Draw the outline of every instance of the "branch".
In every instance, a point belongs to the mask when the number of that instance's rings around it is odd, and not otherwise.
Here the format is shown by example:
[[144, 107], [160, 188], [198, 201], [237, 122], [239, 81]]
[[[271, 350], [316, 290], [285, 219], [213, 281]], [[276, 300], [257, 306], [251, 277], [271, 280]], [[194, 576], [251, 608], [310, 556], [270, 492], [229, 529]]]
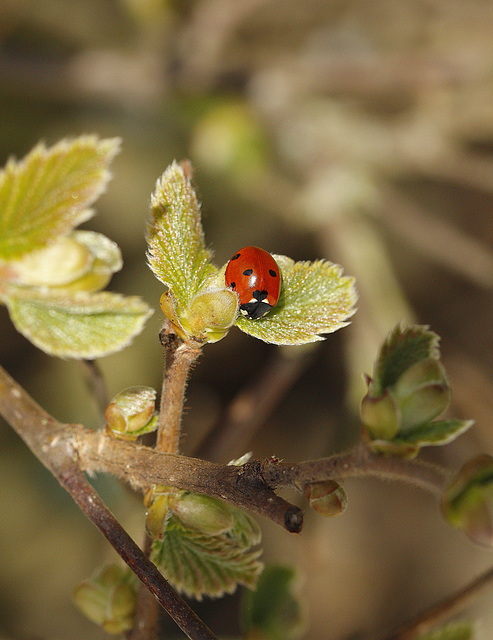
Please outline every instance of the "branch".
[[0, 413], [25, 441], [36, 456], [47, 467], [84, 513], [103, 534], [128, 565], [153, 594], [173, 619], [189, 638], [197, 640], [210, 640], [216, 637], [171, 586], [121, 526], [93, 488], [87, 481], [80, 468], [76, 449], [74, 445], [76, 441], [75, 434], [83, 428], [78, 425], [67, 425], [60, 423], [48, 414], [0, 367]]

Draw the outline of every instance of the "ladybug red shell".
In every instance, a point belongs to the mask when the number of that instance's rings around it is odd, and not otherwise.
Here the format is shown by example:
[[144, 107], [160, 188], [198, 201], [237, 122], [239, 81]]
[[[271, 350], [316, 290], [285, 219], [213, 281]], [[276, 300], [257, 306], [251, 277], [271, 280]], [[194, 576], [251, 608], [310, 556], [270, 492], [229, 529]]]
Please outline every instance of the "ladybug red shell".
[[248, 246], [237, 252], [231, 259], [226, 267], [225, 276], [226, 285], [238, 293], [240, 301], [240, 312], [249, 318], [254, 319], [260, 318], [266, 314], [277, 304], [281, 289], [281, 275], [279, 267], [271, 254], [260, 248], [252, 246]]

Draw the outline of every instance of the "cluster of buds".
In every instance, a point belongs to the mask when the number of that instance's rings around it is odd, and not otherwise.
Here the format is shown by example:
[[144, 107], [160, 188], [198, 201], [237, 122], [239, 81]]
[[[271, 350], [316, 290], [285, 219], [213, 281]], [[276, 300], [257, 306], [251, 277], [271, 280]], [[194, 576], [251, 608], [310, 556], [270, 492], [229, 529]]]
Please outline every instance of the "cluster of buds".
[[449, 406], [451, 399], [451, 391], [445, 370], [439, 359], [438, 336], [424, 327], [415, 326], [406, 328], [398, 326], [389, 336], [381, 348], [372, 377], [367, 377], [368, 390], [361, 404], [361, 417], [363, 430], [373, 449], [382, 454], [415, 457], [422, 446], [444, 444], [452, 440], [471, 426], [472, 422], [465, 420], [436, 420]]

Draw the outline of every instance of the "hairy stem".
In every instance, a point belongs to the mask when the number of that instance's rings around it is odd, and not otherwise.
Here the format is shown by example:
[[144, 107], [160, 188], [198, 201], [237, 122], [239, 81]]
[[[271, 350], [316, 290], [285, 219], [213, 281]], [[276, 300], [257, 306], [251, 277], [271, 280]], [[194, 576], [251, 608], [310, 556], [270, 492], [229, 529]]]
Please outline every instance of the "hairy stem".
[[156, 448], [161, 451], [174, 454], [178, 453], [179, 447], [183, 406], [188, 377], [191, 367], [200, 354], [200, 347], [182, 341], [166, 326], [161, 332], [160, 337], [165, 350], [165, 370], [162, 388], [158, 430]]

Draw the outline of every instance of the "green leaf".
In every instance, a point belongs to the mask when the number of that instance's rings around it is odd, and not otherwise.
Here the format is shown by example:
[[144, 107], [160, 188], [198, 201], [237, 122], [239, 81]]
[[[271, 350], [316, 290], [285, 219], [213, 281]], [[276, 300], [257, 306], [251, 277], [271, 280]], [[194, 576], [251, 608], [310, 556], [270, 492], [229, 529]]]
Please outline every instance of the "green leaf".
[[440, 337], [425, 326], [415, 325], [408, 327], [398, 325], [389, 335], [382, 346], [375, 367], [371, 388], [371, 396], [380, 396], [385, 389], [394, 385], [402, 374], [417, 362], [430, 358], [439, 358], [438, 346]]
[[238, 545], [237, 537], [228, 533], [210, 536], [193, 529], [185, 528], [174, 515], [167, 520], [162, 539], [154, 541], [151, 559], [160, 569], [163, 574], [178, 591], [200, 600], [203, 596], [218, 597], [226, 593], [233, 593], [239, 583], [253, 588], [264, 565], [257, 560], [261, 551]]
[[357, 295], [354, 285], [354, 278], [343, 276], [341, 267], [328, 261], [321, 260], [313, 262], [296, 262], [285, 256], [274, 256], [282, 272], [283, 282], [282, 291], [278, 304], [266, 316], [255, 320], [239, 317], [235, 323], [243, 331], [266, 342], [282, 345], [298, 345], [323, 339], [320, 334], [331, 333], [348, 324], [347, 320], [355, 313], [354, 305], [357, 299]]
[[467, 430], [474, 424], [473, 420], [467, 420], [451, 419], [447, 420], [434, 421], [420, 426], [406, 433], [400, 433], [398, 437], [388, 441], [381, 439], [375, 439], [371, 441], [370, 445], [374, 450], [387, 455], [392, 455], [410, 458], [414, 458], [419, 452], [421, 446], [437, 446], [450, 443]]
[[304, 635], [305, 619], [299, 598], [296, 594], [296, 585], [297, 577], [294, 568], [286, 566], [270, 566], [265, 569], [258, 582], [256, 591], [245, 593], [242, 606], [242, 619], [246, 637], [262, 638], [266, 640], [296, 640]]
[[474, 634], [474, 630], [471, 624], [464, 622], [460, 622], [444, 626], [430, 633], [428, 633], [419, 636], [416, 640], [473, 640]]
[[403, 442], [422, 446], [429, 445], [441, 445], [449, 443], [466, 431], [474, 424], [474, 420], [449, 419], [430, 422], [413, 429], [407, 433], [400, 434], [398, 440]]
[[108, 166], [119, 149], [120, 139], [99, 140], [96, 136], [84, 136], [71, 140], [64, 140], [48, 149], [41, 142], [20, 162], [10, 159], [0, 175], [0, 258], [6, 260], [13, 259], [45, 246], [59, 235], [65, 234], [94, 214], [89, 208], [104, 190], [110, 177]]
[[27, 289], [10, 287], [6, 302], [12, 321], [17, 329], [36, 346], [52, 356], [91, 359], [104, 356], [117, 351], [128, 345], [131, 341], [142, 329], [146, 320], [152, 312], [139, 297], [126, 297], [108, 292], [100, 292], [95, 294], [79, 293], [69, 296], [50, 296]]
[[187, 167], [173, 162], [157, 182], [155, 191], [151, 199], [151, 211], [147, 229], [148, 255], [149, 266], [157, 278], [170, 289], [178, 306], [186, 309], [189, 303], [216, 269], [209, 261], [211, 256], [209, 251], [205, 248], [204, 236], [201, 222], [200, 207], [190, 179]]

